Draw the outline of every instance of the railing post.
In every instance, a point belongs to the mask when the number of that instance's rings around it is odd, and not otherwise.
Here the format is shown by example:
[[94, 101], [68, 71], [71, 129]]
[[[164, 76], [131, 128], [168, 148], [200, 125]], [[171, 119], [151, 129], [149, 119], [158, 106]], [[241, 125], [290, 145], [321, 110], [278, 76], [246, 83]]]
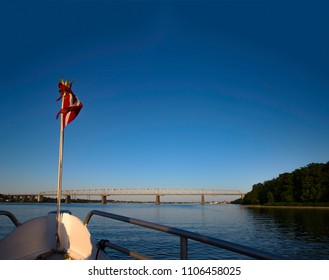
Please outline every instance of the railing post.
[[180, 259], [183, 260], [187, 260], [188, 258], [188, 239], [186, 237], [180, 236]]
[[17, 227], [21, 225], [21, 224], [17, 219], [11, 212], [4, 210], [0, 210], [0, 216], [3, 215], [4, 215], [11, 219], [11, 220], [14, 224]]

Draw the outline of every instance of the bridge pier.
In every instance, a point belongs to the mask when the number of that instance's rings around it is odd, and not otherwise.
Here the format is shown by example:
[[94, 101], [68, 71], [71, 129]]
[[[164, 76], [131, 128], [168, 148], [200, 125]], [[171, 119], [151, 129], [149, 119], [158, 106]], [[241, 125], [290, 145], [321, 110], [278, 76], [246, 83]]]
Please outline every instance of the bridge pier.
[[107, 198], [106, 195], [102, 195], [101, 203], [104, 204], [108, 203], [107, 202]]
[[160, 205], [160, 195], [157, 194], [156, 197], [156, 205]]
[[67, 195], [65, 201], [66, 204], [70, 204], [71, 202], [71, 196], [69, 195]]
[[205, 197], [203, 193], [201, 196], [201, 205], [204, 205], [205, 203]]
[[38, 203], [43, 202], [43, 195], [39, 195], [41, 194], [37, 195], [37, 201]]

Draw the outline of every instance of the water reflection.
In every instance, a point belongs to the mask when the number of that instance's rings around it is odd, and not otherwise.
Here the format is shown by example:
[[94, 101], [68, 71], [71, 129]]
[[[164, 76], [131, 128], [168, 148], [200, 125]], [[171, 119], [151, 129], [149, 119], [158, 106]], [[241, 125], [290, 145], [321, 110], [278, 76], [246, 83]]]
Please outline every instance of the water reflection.
[[276, 240], [280, 242], [279, 250], [283, 254], [288, 255], [292, 258], [297, 259], [327, 259], [329, 254], [329, 250], [328, 246], [329, 242], [329, 209], [305, 208], [286, 208], [254, 207], [246, 207], [247, 211], [252, 217], [255, 232], [260, 231], [267, 236], [271, 232], [275, 232]]

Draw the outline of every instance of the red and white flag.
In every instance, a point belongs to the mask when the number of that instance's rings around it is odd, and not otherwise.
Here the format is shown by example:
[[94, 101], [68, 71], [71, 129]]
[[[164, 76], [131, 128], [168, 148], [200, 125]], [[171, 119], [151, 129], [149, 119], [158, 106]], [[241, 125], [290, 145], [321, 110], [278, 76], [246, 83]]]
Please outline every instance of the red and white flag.
[[67, 81], [64, 82], [63, 80], [58, 84], [59, 90], [59, 91], [61, 95], [57, 100], [58, 101], [62, 99], [62, 107], [57, 114], [56, 119], [58, 118], [60, 114], [63, 114], [62, 121], [62, 128], [64, 129], [66, 125], [67, 125], [75, 119], [79, 113], [83, 105], [76, 96], [71, 89], [72, 82], [71, 84]]

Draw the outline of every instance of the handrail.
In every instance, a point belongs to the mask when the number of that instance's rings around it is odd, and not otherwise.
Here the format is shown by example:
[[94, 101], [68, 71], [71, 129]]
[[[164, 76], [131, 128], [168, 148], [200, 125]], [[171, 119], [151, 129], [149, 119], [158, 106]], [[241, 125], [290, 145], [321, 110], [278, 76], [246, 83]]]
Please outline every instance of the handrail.
[[4, 210], [0, 210], [0, 216], [3, 215], [8, 217], [13, 222], [16, 227], [20, 226], [21, 224], [18, 220], [11, 212]]
[[92, 210], [86, 217], [84, 224], [87, 225], [93, 215], [95, 215], [112, 219], [136, 225], [171, 234], [175, 235], [180, 237], [180, 247], [181, 251], [180, 255], [181, 259], [188, 259], [188, 246], [187, 242], [189, 238], [190, 239], [220, 248], [230, 251], [257, 259], [264, 259], [273, 260], [286, 259], [283, 256], [267, 252], [264, 252], [253, 248], [219, 239], [196, 233], [185, 230], [145, 221], [128, 217], [106, 212], [101, 211], [97, 210]]
[[[135, 251], [127, 249], [111, 242], [107, 240], [104, 240], [103, 245], [104, 247], [108, 247], [115, 250], [130, 256], [136, 259], [141, 260], [152, 260], [152, 258], [145, 256]], [[100, 246], [99, 243], [98, 246]]]

